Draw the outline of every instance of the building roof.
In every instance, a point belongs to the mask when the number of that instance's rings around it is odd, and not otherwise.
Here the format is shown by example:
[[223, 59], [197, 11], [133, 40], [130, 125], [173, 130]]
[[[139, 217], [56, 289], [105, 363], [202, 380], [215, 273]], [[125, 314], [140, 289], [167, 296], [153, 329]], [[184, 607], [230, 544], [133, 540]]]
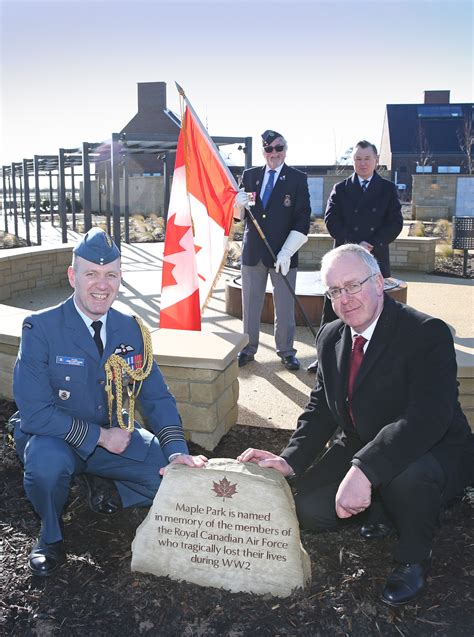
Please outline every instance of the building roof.
[[445, 104], [388, 104], [386, 113], [390, 142], [391, 153], [418, 153], [423, 146], [432, 153], [461, 153], [459, 142], [458, 133], [462, 131], [466, 118], [472, 118], [474, 105], [470, 103], [449, 103]]

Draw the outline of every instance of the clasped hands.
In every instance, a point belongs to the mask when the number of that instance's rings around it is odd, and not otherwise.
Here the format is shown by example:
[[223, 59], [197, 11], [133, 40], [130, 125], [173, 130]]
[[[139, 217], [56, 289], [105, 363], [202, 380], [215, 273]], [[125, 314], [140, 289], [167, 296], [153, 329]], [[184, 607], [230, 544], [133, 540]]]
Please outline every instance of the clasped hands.
[[[339, 518], [347, 518], [360, 513], [369, 507], [371, 502], [371, 483], [362, 471], [357, 466], [351, 466], [339, 486], [335, 500], [335, 507], [336, 513]], [[264, 450], [249, 448], [236, 458], [241, 462], [253, 462], [264, 468], [272, 468], [280, 472], [283, 476], [288, 477], [294, 474], [294, 471], [284, 458], [270, 452]]]

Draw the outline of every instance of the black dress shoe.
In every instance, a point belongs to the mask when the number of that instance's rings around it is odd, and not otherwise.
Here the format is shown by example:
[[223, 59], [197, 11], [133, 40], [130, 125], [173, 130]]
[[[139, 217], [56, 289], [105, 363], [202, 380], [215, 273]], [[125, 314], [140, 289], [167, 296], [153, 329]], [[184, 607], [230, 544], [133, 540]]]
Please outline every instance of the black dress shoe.
[[35, 576], [46, 577], [54, 573], [64, 558], [64, 552], [63, 541], [59, 541], [54, 543], [49, 544], [38, 540], [33, 547], [28, 558], [28, 565], [30, 570]]
[[293, 355], [289, 355], [281, 359], [283, 364], [284, 364], [285, 368], [291, 371], [295, 371], [300, 369], [300, 363], [298, 359]]
[[244, 352], [240, 352], [237, 357], [238, 364], [239, 368], [244, 366], [248, 363], [254, 360], [254, 355], [252, 354], [248, 354]]
[[361, 526], [359, 532], [360, 536], [368, 540], [385, 538], [391, 534], [393, 530], [391, 527], [383, 523], [368, 523]]
[[123, 507], [121, 499], [113, 480], [85, 473], [80, 475], [80, 478], [87, 489], [87, 498], [90, 509], [96, 513], [104, 515], [113, 515], [120, 511]]
[[382, 601], [391, 606], [401, 606], [413, 600], [423, 589], [426, 583], [426, 576], [432, 560], [429, 558], [420, 563], [406, 564], [398, 564], [397, 566], [388, 577], [382, 593]]
[[307, 372], [316, 374], [317, 373], [318, 365], [318, 361], [317, 359], [311, 363], [307, 368]]

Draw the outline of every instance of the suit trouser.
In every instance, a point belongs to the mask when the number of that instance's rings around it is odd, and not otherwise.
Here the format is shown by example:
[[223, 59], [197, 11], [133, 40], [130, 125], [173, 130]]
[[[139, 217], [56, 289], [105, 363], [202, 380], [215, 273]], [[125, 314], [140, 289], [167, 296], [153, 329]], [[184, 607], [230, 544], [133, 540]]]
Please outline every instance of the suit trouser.
[[[294, 355], [296, 351], [293, 346], [296, 327], [295, 316], [294, 299], [285, 283], [281, 274], [259, 262], [256, 266], [241, 265], [242, 285], [243, 332], [249, 335], [249, 344], [242, 350], [248, 354], [255, 354], [258, 348], [259, 343], [260, 323], [268, 275], [270, 273], [275, 314], [274, 323], [274, 331], [277, 355], [283, 358], [289, 355]], [[290, 268], [286, 278], [293, 290], [295, 289], [297, 268]]]
[[[444, 471], [435, 457], [429, 452], [410, 464], [387, 484], [379, 487], [373, 493], [373, 499], [378, 496], [382, 505], [398, 532], [399, 539], [394, 550], [394, 557], [398, 562], [409, 563], [420, 562], [430, 554], [435, 529], [437, 525], [442, 504], [446, 482]], [[343, 520], [337, 517], [335, 510], [335, 497], [341, 481], [351, 466], [351, 459], [360, 446], [356, 446], [346, 439], [343, 443], [335, 443], [295, 484], [295, 505], [300, 525], [303, 529], [320, 530], [342, 527], [354, 518]], [[367, 514], [361, 513], [360, 519], [365, 520]]]
[[[167, 463], [157, 440], [154, 436], [144, 460], [140, 461], [129, 459], [117, 454], [111, 453], [98, 446], [86, 461], [82, 460], [68, 443], [58, 437], [33, 435], [28, 440], [23, 452], [17, 447], [17, 452], [24, 464], [24, 487], [27, 496], [41, 520], [41, 539], [45, 542], [50, 543], [62, 540], [62, 534], [60, 520], [63, 509], [68, 499], [73, 477], [77, 474], [88, 473], [114, 480], [124, 507], [135, 506], [150, 506], [161, 482], [159, 469]], [[138, 430], [148, 436], [152, 434], [144, 430]]]

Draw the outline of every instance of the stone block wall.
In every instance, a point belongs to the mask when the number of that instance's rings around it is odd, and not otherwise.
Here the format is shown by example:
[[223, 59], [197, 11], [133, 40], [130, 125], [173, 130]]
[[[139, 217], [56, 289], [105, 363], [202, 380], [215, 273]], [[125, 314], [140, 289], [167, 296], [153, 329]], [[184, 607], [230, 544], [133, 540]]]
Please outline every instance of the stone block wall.
[[35, 247], [29, 248], [26, 254], [25, 248], [17, 248], [2, 251], [0, 262], [0, 302], [10, 301], [18, 294], [44, 287], [60, 287], [69, 285], [67, 275], [67, 268], [71, 261], [72, 245], [64, 245], [59, 248]]
[[413, 175], [412, 200], [412, 218], [419, 220], [427, 220], [443, 218], [451, 219], [456, 212], [456, 199], [458, 183], [458, 179], [474, 179], [474, 175], [432, 174], [420, 174], [418, 175]]
[[432, 272], [435, 267], [435, 256], [437, 239], [428, 237], [405, 237], [397, 238], [390, 246], [390, 260], [391, 268], [396, 269], [424, 272]]
[[155, 358], [171, 391], [176, 399], [186, 434], [190, 440], [207, 449], [213, 449], [224, 434], [228, 432], [237, 422], [239, 392], [237, 354], [248, 342], [248, 336], [244, 334], [200, 332], [164, 329], [152, 332], [153, 349]]
[[239, 395], [238, 368], [236, 360], [233, 360], [224, 370], [183, 368], [160, 364], [160, 368], [169, 387], [176, 399], [186, 433], [189, 439], [207, 449], [213, 449], [219, 441], [237, 422], [237, 404]]
[[[434, 270], [435, 258], [435, 253], [437, 238], [421, 237], [405, 237], [397, 238], [390, 246], [390, 261], [393, 269], [413, 270], [423, 272], [430, 272]], [[299, 250], [299, 267], [303, 270], [319, 269], [322, 257], [327, 252], [333, 247], [333, 238], [326, 234], [312, 234], [308, 236], [308, 242]]]

